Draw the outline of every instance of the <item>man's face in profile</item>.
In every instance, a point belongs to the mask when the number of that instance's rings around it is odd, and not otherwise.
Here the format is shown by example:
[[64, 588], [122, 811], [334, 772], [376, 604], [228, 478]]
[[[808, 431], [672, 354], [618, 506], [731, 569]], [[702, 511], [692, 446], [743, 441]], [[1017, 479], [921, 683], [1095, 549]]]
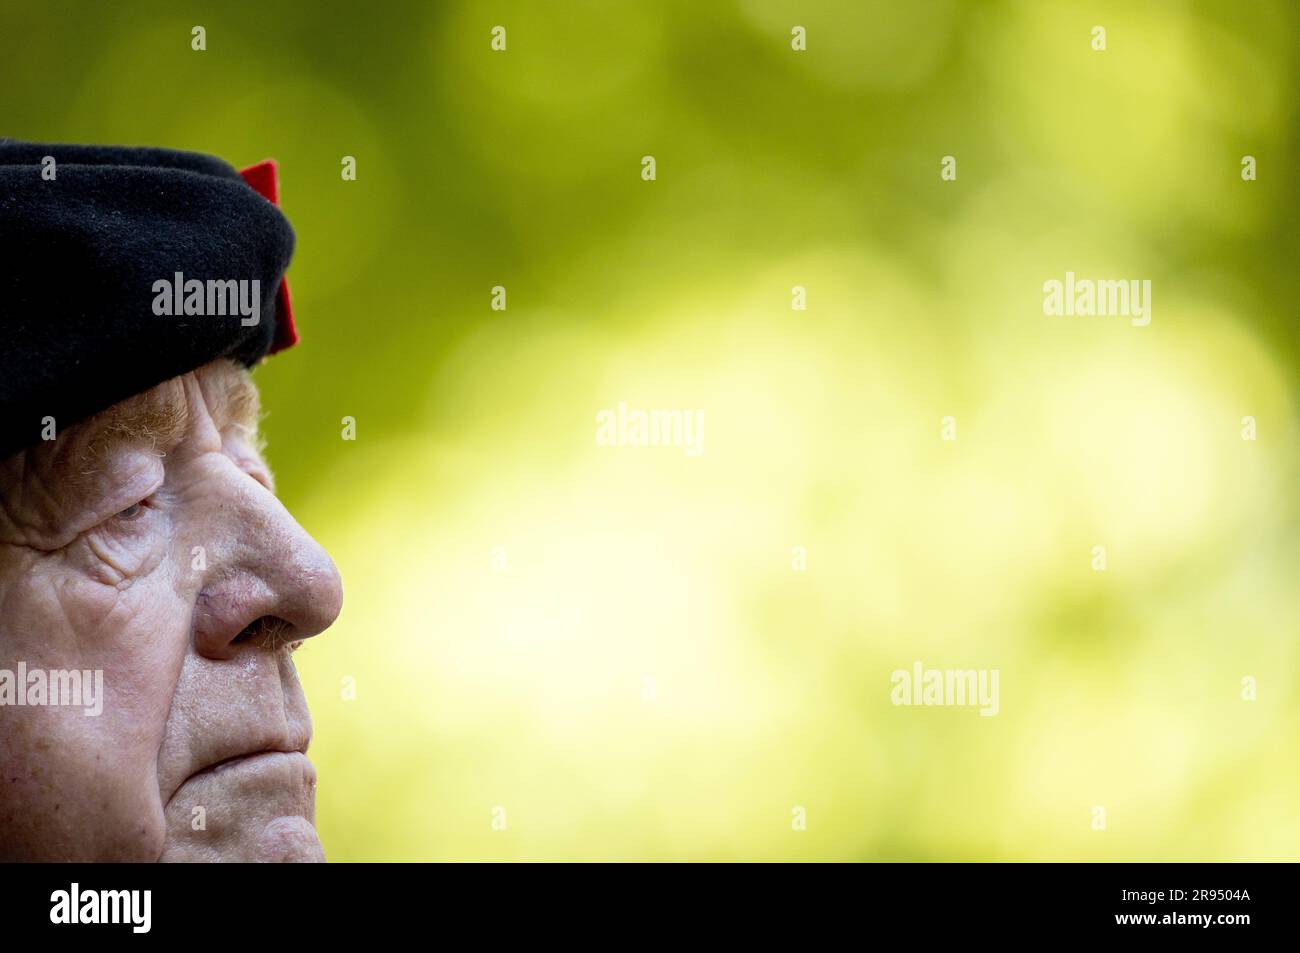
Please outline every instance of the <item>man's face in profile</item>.
[[290, 654], [298, 643], [327, 629], [341, 609], [342, 583], [331, 560], [279, 503], [257, 446], [258, 395], [245, 369], [222, 359], [170, 381], [61, 432], [56, 439], [0, 460], [0, 670], [103, 671], [102, 714], [88, 717], [85, 707], [46, 704], [0, 707], [0, 860], [322, 860], [314, 823], [315, 773], [305, 754], [311, 732], [310, 718]]

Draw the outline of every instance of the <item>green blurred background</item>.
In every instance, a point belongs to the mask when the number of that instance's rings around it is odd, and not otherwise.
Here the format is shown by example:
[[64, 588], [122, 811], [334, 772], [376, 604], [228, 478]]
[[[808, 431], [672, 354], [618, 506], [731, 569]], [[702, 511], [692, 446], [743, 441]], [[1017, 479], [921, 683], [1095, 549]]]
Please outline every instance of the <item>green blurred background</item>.
[[[315, 716], [319, 827], [330, 859], [1297, 859], [1300, 855], [1300, 598], [1297, 213], [1300, 8], [1289, 2], [777, 2], [70, 3], [4, 4], [0, 13], [0, 135], [39, 140], [164, 145], [216, 153], [241, 166], [274, 155], [299, 248], [290, 273], [303, 344], [260, 369], [271, 458], [287, 504], [335, 556], [348, 592], [340, 623], [297, 655]], [[913, 664], [1001, 670], [1001, 714], [892, 706], [889, 674]], [[594, 415], [617, 404], [705, 411], [704, 453], [597, 446]], [[1152, 320], [1043, 316], [1042, 283], [1065, 274], [1152, 280]], [[1258, 158], [1258, 182], [1241, 181], [1241, 156]], [[957, 181], [940, 180], [941, 156], [958, 158]], [[790, 49], [792, 26], [807, 28], [807, 52]], [[507, 311], [488, 307], [494, 285], [507, 287]], [[507, 51], [489, 48], [493, 26], [507, 27]], [[190, 50], [192, 26], [206, 28], [207, 51]], [[807, 311], [790, 309], [794, 285], [807, 287]], [[1107, 28], [1107, 51], [1091, 49], [1092, 26]], [[645, 154], [657, 157], [657, 181], [640, 178]], [[951, 415], [959, 439], [940, 440], [940, 418]], [[1242, 700], [1242, 677], [1258, 679], [1258, 700]], [[344, 155], [357, 157], [357, 181], [339, 175]], [[1258, 440], [1241, 439], [1242, 417], [1257, 419]], [[357, 440], [340, 439], [342, 417], [356, 418]]]

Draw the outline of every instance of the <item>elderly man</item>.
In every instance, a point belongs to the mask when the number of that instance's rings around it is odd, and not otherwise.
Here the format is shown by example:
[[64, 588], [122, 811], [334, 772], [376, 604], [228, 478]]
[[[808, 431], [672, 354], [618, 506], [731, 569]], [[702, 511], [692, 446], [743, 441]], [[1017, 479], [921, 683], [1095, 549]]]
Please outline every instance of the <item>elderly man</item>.
[[320, 860], [323, 855], [314, 827], [314, 771], [306, 756], [311, 722], [290, 654], [302, 641], [328, 629], [341, 608], [341, 583], [333, 563], [279, 503], [257, 439], [258, 395], [247, 369], [296, 341], [283, 273], [292, 252], [293, 232], [278, 208], [272, 164], [241, 172], [212, 157], [166, 150], [59, 146], [0, 141], [0, 860]]

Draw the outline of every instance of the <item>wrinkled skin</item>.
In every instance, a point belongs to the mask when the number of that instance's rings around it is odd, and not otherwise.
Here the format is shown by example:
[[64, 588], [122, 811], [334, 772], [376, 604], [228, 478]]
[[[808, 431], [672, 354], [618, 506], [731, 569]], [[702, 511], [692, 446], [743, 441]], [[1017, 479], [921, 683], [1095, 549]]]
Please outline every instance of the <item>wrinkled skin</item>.
[[341, 610], [341, 581], [331, 560], [278, 502], [255, 442], [256, 393], [244, 369], [222, 359], [60, 432], [57, 438], [0, 461], [0, 668], [103, 670], [103, 713], [94, 718], [71, 706], [0, 706], [0, 860], [322, 860], [323, 852], [314, 827], [315, 773], [305, 754], [311, 732], [309, 712], [289, 653], [299, 642], [325, 631]]

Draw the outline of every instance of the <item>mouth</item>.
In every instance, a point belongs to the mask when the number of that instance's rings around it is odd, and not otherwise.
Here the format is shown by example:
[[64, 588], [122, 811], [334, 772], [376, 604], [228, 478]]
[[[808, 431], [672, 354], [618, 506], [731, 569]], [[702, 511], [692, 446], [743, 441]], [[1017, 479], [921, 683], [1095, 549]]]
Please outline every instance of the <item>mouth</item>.
[[277, 762], [298, 762], [314, 777], [315, 772], [314, 767], [306, 755], [306, 744], [296, 746], [292, 745], [274, 746], [251, 750], [229, 756], [201, 767], [186, 777], [168, 799], [167, 804], [171, 804], [178, 794], [194, 783], [232, 772], [268, 767]]
[[232, 756], [206, 766], [190, 776], [189, 780], [207, 774], [214, 774], [249, 763], [257, 759], [279, 755], [299, 755], [305, 758], [305, 748], [266, 748]]

